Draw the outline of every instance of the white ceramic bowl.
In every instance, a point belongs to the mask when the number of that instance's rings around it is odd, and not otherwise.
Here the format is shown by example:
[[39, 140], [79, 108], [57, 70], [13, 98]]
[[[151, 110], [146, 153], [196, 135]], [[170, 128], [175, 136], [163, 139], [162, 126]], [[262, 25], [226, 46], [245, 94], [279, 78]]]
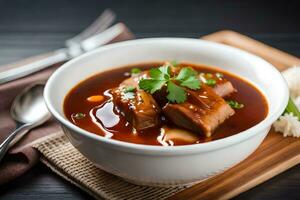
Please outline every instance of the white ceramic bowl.
[[[63, 65], [50, 77], [45, 88], [44, 95], [47, 106], [54, 117], [61, 125], [70, 142], [87, 158], [100, 168], [134, 183], [145, 185], [168, 186], [181, 185], [203, 180], [222, 172], [247, 158], [261, 143], [270, 129], [271, 125], [283, 112], [288, 100], [288, 88], [280, 73], [271, 65], [260, 58], [240, 50], [227, 46], [197, 39], [171, 38], [154, 38], [152, 39], [142, 39], [123, 42], [105, 46], [77, 58]], [[266, 119], [255, 126], [238, 134], [223, 139], [201, 144], [170, 147], [139, 145], [105, 138], [86, 131], [69, 122], [63, 114], [63, 102], [66, 95], [77, 83], [97, 73], [114, 68], [130, 64], [154, 61], [165, 61], [173, 60], [204, 64], [218, 67], [241, 76], [258, 87], [266, 97], [269, 104], [269, 111]]]

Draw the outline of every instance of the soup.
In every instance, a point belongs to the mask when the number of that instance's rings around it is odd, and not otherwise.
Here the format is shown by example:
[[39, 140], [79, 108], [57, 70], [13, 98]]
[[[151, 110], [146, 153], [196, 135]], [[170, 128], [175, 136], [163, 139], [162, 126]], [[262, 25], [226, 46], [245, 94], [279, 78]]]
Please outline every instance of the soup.
[[65, 116], [75, 125], [90, 132], [108, 138], [138, 144], [170, 146], [202, 143], [227, 137], [248, 129], [262, 121], [268, 113], [268, 106], [265, 98], [260, 91], [248, 82], [230, 73], [198, 64], [166, 62], [167, 63], [148, 63], [122, 67], [99, 73], [83, 81], [74, 87], [66, 96], [63, 104]]

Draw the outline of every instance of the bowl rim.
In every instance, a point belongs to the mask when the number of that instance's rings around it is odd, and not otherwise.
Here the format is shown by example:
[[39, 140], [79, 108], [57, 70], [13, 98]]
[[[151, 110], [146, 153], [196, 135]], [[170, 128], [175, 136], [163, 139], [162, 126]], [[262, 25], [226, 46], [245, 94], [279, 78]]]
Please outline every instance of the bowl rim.
[[[272, 124], [283, 112], [287, 104], [289, 96], [289, 93], [286, 81], [278, 70], [271, 64], [259, 57], [239, 49], [226, 45], [209, 41], [199, 39], [187, 38], [165, 37], [159, 38], [147, 38], [125, 41], [107, 45], [86, 53], [78, 57], [67, 62], [60, 67], [51, 75], [46, 84], [44, 91], [44, 97], [46, 105], [54, 118], [68, 128], [74, 132], [90, 139], [96, 140], [105, 144], [111, 145], [114, 147], [121, 148], [122, 150], [137, 153], [147, 153], [164, 154], [192, 153], [205, 152], [218, 149], [244, 141], [256, 135], [262, 131], [269, 129]], [[282, 99], [280, 105], [276, 106], [272, 113], [268, 112], [266, 118], [254, 126], [246, 130], [224, 138], [204, 143], [176, 146], [162, 146], [138, 144], [106, 138], [95, 134], [80, 128], [73, 124], [58, 112], [51, 102], [50, 93], [51, 84], [55, 84], [56, 77], [65, 70], [71, 67], [75, 63], [94, 54], [98, 54], [104, 51], [109, 51], [115, 48], [121, 48], [130, 45], [137, 45], [140, 43], [164, 42], [162, 41], [171, 41], [179, 43], [194, 42], [214, 46], [222, 50], [229, 51], [236, 54], [256, 61], [264, 65], [264, 67], [268, 67], [274, 73], [280, 75], [280, 81], [283, 85], [284, 91], [283, 89], [284, 94], [281, 95]], [[256, 86], [260, 89], [258, 85]]]

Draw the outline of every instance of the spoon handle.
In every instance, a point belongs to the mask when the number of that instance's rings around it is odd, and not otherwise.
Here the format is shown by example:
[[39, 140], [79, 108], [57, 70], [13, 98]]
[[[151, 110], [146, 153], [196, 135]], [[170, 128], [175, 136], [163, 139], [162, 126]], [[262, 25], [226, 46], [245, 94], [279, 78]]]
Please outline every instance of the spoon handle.
[[16, 136], [20, 133], [22, 133], [22, 135], [26, 135], [24, 134], [29, 131], [31, 127], [31, 124], [23, 124], [12, 132], [0, 145], [0, 163], [2, 159], [9, 148], [10, 144]]

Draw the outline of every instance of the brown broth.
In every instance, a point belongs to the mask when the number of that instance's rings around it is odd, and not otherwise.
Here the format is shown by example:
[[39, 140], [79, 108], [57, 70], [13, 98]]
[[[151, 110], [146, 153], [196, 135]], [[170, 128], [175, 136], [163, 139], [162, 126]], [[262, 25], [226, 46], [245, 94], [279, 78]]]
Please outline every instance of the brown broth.
[[[95, 123], [91, 117], [90, 112], [96, 114], [98, 105], [100, 103], [91, 103], [86, 100], [89, 97], [95, 95], [104, 95], [105, 91], [108, 89], [116, 87], [125, 79], [129, 77], [130, 69], [136, 67], [143, 69], [147, 69], [161, 65], [161, 63], [153, 63], [149, 64], [143, 64], [118, 68], [97, 74], [85, 80], [74, 87], [66, 96], [64, 102], [64, 112], [66, 117], [77, 126], [88, 131], [98, 135], [109, 137], [113, 139], [132, 143], [152, 145], [161, 145], [156, 138], [160, 135], [160, 128], [153, 128], [149, 130], [137, 133], [132, 133], [132, 127], [128, 124], [123, 116], [115, 115], [112, 109], [112, 104], [106, 104], [105, 113], [103, 108], [101, 113], [97, 115], [102, 117], [103, 124]], [[235, 100], [245, 105], [245, 108], [235, 110], [235, 114], [218, 127], [210, 138], [206, 138], [199, 134], [194, 133], [198, 138], [197, 144], [227, 137], [236, 134], [249, 128], [257, 124], [265, 118], [268, 112], [268, 106], [265, 98], [258, 89], [256, 89], [253, 85], [238, 77], [227, 72], [221, 71], [211, 68], [199, 65], [195, 65], [187, 64], [199, 72], [210, 73], [220, 72], [224, 74], [224, 78], [230, 81], [237, 90], [238, 91], [225, 98], [226, 99]], [[75, 113], [84, 113], [86, 117], [74, 121], [71, 116]], [[180, 145], [195, 144], [177, 140], [179, 141], [173, 141], [175, 145]], [[168, 127], [174, 127], [174, 125], [166, 120], [161, 124], [167, 124]]]

